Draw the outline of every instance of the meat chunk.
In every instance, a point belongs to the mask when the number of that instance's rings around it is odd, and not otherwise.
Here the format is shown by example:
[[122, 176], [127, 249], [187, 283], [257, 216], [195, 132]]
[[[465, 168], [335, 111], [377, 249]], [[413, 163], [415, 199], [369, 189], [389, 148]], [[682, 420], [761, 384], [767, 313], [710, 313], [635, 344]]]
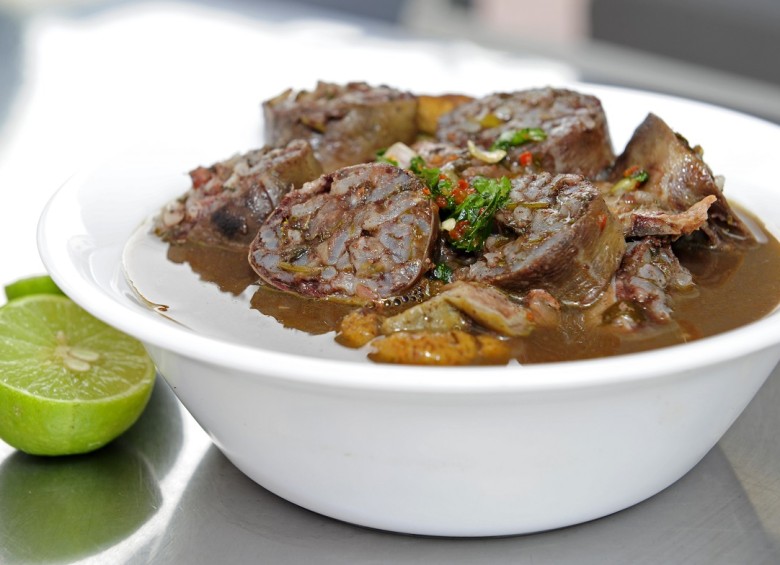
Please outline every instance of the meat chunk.
[[650, 319], [656, 322], [667, 322], [671, 317], [670, 297], [665, 293], [670, 290], [692, 289], [693, 285], [691, 274], [680, 264], [669, 243], [655, 238], [647, 238], [630, 243], [616, 275], [616, 296], [619, 301], [636, 303], [640, 305]]
[[691, 217], [706, 209], [706, 221], [698, 223], [697, 227], [707, 245], [718, 248], [725, 248], [737, 245], [752, 244], [754, 239], [750, 231], [732, 210], [722, 193], [719, 182], [701, 157], [700, 149], [691, 148], [688, 142], [669, 127], [662, 119], [651, 113], [637, 128], [624, 151], [616, 161], [609, 181], [622, 184], [626, 171], [638, 168], [647, 172], [647, 180], [630, 190], [606, 197], [610, 206], [626, 227], [627, 237], [655, 235], [684, 236], [695, 231], [689, 223], [687, 229], [675, 229], [666, 222], [646, 222], [642, 217], [685, 213]]
[[342, 85], [319, 82], [314, 90], [296, 92], [288, 90], [278, 96], [263, 103], [266, 143], [278, 146], [297, 138], [308, 140], [314, 148], [316, 157], [322, 163], [325, 173], [342, 167], [374, 160], [377, 151], [398, 141], [410, 143], [417, 134], [417, 98], [411, 94], [385, 86], [373, 87], [359, 81]]
[[560, 303], [547, 291], [540, 289], [531, 289], [523, 298], [522, 302], [527, 307], [530, 319], [533, 321], [535, 327], [549, 328], [553, 328], [560, 325], [562, 319]]
[[482, 149], [489, 149], [502, 137], [527, 129], [539, 128], [545, 133], [545, 139], [508, 148], [508, 163], [517, 163], [521, 154], [529, 151], [542, 170], [555, 173], [575, 173], [594, 178], [613, 163], [614, 155], [605, 115], [599, 100], [594, 97], [563, 89], [544, 88], [507, 93], [496, 93], [462, 105], [440, 118], [437, 131], [437, 139], [465, 148], [469, 140]]
[[657, 324], [666, 324], [672, 320], [673, 306], [673, 292], [690, 291], [694, 289], [693, 279], [689, 271], [681, 265], [668, 240], [664, 238], [648, 237], [629, 242], [625, 255], [610, 287], [598, 305], [593, 310], [601, 316], [601, 323], [611, 325], [624, 331], [633, 331], [649, 322]]
[[430, 332], [443, 332], [455, 330], [467, 330], [470, 325], [468, 318], [455, 306], [449, 302], [441, 294], [424, 302], [414, 305], [402, 312], [382, 319], [378, 329], [377, 335], [382, 334], [386, 335], [400, 331], [409, 332], [423, 331]]
[[[413, 350], [426, 341], [437, 344], [440, 349], [458, 343], [452, 341], [452, 333], [472, 333], [479, 338], [489, 338], [482, 331], [490, 331], [505, 337], [524, 337], [530, 334], [535, 327], [554, 327], [560, 323], [560, 304], [546, 291], [534, 289], [518, 300], [493, 287], [481, 283], [469, 282], [455, 282], [443, 288], [440, 293], [425, 301], [392, 315], [382, 315], [374, 307], [366, 307], [352, 312], [342, 319], [337, 340], [348, 347], [361, 347], [377, 339], [385, 344], [377, 349], [384, 350], [389, 342], [398, 348], [409, 348]], [[394, 351], [394, 355], [399, 358], [412, 358], [418, 354], [414, 351]], [[382, 336], [392, 336], [405, 333], [405, 337], [396, 337], [386, 343]]]
[[437, 207], [424, 195], [422, 183], [413, 174], [388, 164], [376, 163], [347, 167], [325, 175], [288, 194], [262, 226], [250, 250], [250, 263], [263, 280], [272, 286], [314, 298], [328, 297], [361, 301], [375, 301], [403, 294], [413, 288], [432, 264], [430, 257], [438, 234]]
[[288, 191], [318, 177], [323, 172], [309, 144], [300, 140], [289, 143], [286, 147], [274, 149], [267, 146], [217, 163], [209, 167], [199, 167], [190, 172], [192, 187], [188, 192], [166, 205], [156, 219], [154, 230], [164, 240], [175, 243], [187, 242], [239, 250], [247, 250], [262, 223]]
[[641, 199], [635, 198], [627, 199], [616, 205], [614, 200], [606, 198], [608, 205], [613, 210], [623, 227], [626, 238], [638, 238], [650, 236], [669, 236], [674, 239], [691, 234], [706, 224], [708, 220], [708, 211], [711, 205], [718, 199], [713, 195], [709, 195], [682, 212], [666, 212], [651, 203], [645, 206], [640, 204]]
[[516, 178], [511, 181], [510, 202], [496, 216], [496, 220], [504, 233], [488, 237], [483, 254], [475, 263], [456, 272], [458, 279], [483, 281], [513, 291], [521, 291], [536, 288], [544, 289], [562, 302], [583, 306], [594, 302], [606, 286], [620, 263], [625, 247], [625, 240], [620, 226], [608, 209], [597, 189], [586, 178], [576, 175], [554, 175], [543, 173]]

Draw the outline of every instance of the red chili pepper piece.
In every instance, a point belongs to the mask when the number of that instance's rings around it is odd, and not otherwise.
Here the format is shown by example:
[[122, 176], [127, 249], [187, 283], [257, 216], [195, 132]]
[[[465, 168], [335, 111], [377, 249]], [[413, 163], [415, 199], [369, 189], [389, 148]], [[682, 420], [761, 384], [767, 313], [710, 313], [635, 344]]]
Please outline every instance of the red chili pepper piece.
[[640, 170], [640, 167], [637, 165], [633, 165], [625, 170], [623, 174], [624, 178], [629, 178]]
[[213, 175], [211, 171], [204, 167], [199, 167], [189, 173], [193, 184], [193, 188], [197, 189], [204, 185], [211, 179]]
[[463, 237], [470, 224], [467, 220], [461, 220], [456, 223], [455, 227], [449, 232], [450, 238], [456, 241]]
[[476, 192], [474, 188], [470, 186], [466, 180], [460, 179], [457, 185], [452, 192], [452, 197], [456, 204], [460, 204], [465, 201], [469, 194]]
[[600, 231], [603, 231], [606, 226], [607, 222], [607, 218], [606, 214], [601, 214], [598, 219]]

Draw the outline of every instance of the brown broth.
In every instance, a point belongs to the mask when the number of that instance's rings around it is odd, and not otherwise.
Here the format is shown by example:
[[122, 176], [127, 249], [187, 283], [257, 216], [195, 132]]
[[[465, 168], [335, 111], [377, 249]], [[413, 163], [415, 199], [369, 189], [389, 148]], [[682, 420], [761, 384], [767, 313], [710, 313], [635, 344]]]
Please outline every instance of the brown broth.
[[675, 251], [682, 264], [691, 271], [696, 285], [695, 291], [686, 294], [678, 293], [674, 295], [674, 320], [667, 324], [650, 326], [637, 332], [622, 333], [608, 326], [583, 329], [573, 322], [552, 330], [537, 329], [531, 336], [515, 341], [518, 361], [525, 363], [533, 363], [592, 358], [637, 352], [688, 342], [731, 330], [761, 318], [775, 309], [780, 301], [780, 243], [770, 236], [768, 242], [746, 250], [717, 252], [701, 248], [680, 248]]
[[169, 245], [167, 258], [176, 263], [188, 263], [194, 272], [198, 274], [202, 280], [216, 284], [221, 291], [236, 295], [241, 294], [246, 288], [257, 280], [257, 276], [248, 263], [246, 250], [232, 250], [187, 243], [179, 245]]
[[[720, 251], [680, 246], [675, 250], [682, 264], [691, 271], [696, 285], [696, 291], [674, 295], [674, 320], [667, 324], [650, 326], [635, 332], [624, 333], [608, 326], [584, 328], [581, 313], [575, 310], [564, 311], [562, 326], [554, 329], [537, 328], [530, 336], [509, 339], [512, 356], [522, 363], [535, 363], [594, 358], [643, 351], [688, 342], [736, 328], [761, 318], [775, 309], [780, 302], [780, 242], [766, 233], [766, 242], [744, 250]], [[250, 300], [250, 307], [260, 314], [274, 318], [285, 327], [316, 335], [337, 332], [342, 318], [357, 307], [334, 301], [308, 299], [260, 285]], [[237, 295], [256, 282], [256, 276], [249, 266], [245, 253], [211, 249], [196, 245], [169, 246], [168, 258], [176, 263], [185, 262], [204, 280], [216, 283], [222, 291]]]

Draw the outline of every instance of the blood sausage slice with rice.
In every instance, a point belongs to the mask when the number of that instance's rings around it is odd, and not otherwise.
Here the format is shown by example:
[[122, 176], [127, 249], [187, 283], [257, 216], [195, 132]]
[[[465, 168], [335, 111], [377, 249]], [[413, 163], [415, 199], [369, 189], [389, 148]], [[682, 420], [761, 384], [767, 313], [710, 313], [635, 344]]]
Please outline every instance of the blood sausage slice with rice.
[[326, 173], [342, 167], [374, 160], [377, 151], [397, 142], [411, 143], [417, 134], [417, 99], [414, 95], [386, 86], [374, 87], [362, 82], [355, 82], [344, 85], [320, 82], [312, 92], [289, 90], [263, 103], [266, 143], [278, 146], [297, 138], [309, 140]]
[[198, 167], [189, 173], [192, 183], [190, 190], [166, 205], [156, 219], [154, 229], [156, 234], [171, 243], [198, 243], [206, 246], [240, 250], [247, 250], [260, 226], [288, 191], [318, 177], [323, 172], [308, 143], [298, 140], [290, 143], [285, 147], [275, 149], [267, 146], [217, 163], [209, 167]]
[[262, 227], [250, 250], [250, 263], [261, 278], [272, 286], [312, 298], [330, 298], [368, 302], [401, 295], [412, 289], [432, 265], [431, 254], [438, 235], [437, 207], [424, 195], [422, 182], [409, 172], [389, 164], [375, 163], [346, 167], [325, 175], [288, 194]]

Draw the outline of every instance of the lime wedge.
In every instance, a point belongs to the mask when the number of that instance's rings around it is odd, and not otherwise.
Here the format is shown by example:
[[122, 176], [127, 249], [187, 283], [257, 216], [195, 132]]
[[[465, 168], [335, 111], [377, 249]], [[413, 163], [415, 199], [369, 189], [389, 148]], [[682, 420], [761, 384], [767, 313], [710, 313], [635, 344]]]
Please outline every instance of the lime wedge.
[[48, 275], [39, 275], [21, 279], [5, 286], [5, 294], [8, 301], [10, 301], [25, 296], [35, 294], [48, 294], [63, 295], [64, 293]]
[[13, 300], [0, 309], [0, 437], [13, 447], [31, 454], [46, 455], [62, 455], [88, 452], [105, 445], [130, 427], [140, 416], [150, 396], [155, 376], [154, 365], [140, 342], [96, 319], [66, 297], [46, 294], [35, 294]]

